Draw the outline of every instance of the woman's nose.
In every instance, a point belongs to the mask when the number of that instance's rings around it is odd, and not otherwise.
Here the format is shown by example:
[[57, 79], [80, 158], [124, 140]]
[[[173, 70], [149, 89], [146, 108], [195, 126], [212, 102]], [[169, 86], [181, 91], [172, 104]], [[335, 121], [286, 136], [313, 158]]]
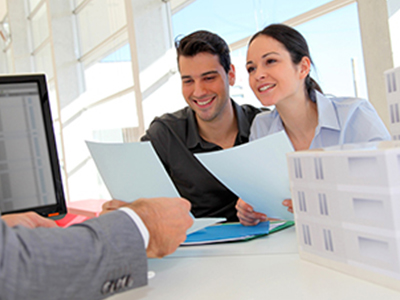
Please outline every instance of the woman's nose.
[[255, 79], [257, 80], [261, 80], [265, 78], [266, 76], [266, 74], [264, 70], [260, 68], [257, 68], [255, 74]]

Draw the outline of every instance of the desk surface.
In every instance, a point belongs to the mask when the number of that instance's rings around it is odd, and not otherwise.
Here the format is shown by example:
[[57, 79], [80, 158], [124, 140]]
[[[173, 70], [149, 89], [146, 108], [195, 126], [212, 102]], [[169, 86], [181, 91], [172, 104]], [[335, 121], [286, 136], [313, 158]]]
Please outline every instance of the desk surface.
[[162, 259], [149, 259], [149, 271], [155, 272], [155, 277], [149, 280], [149, 285], [114, 296], [108, 299], [116, 300], [149, 299], [153, 300], [186, 299], [192, 300], [237, 299], [274, 299], [341, 300], [374, 299], [396, 300], [400, 299], [400, 293], [386, 288], [300, 259], [298, 255], [295, 231], [293, 227], [259, 239], [241, 243], [230, 243], [226, 244], [180, 247], [174, 254]]

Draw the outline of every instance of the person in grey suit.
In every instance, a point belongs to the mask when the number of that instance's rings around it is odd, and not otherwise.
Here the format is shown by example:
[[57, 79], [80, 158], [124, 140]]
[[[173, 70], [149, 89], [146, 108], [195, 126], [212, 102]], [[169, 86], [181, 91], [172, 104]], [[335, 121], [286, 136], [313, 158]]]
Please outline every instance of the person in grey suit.
[[34, 213], [28, 213], [2, 216], [0, 223], [0, 299], [86, 299], [102, 299], [116, 293], [147, 284], [147, 257], [162, 257], [173, 252], [186, 239], [186, 230], [192, 225], [193, 221], [189, 214], [190, 204], [187, 200], [180, 198], [153, 198], [149, 199], [139, 199], [119, 209], [88, 221], [65, 228], [58, 228], [52, 220], [45, 219]]

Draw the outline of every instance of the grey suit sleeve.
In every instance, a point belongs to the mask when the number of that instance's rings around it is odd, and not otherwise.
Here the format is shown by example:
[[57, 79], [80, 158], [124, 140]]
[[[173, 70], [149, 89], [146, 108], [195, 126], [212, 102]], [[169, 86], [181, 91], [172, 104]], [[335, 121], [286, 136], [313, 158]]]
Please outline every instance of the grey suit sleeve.
[[115, 211], [67, 228], [44, 228], [28, 229], [21, 227], [10, 228], [1, 220], [0, 225], [0, 299], [86, 299], [100, 299], [110, 296], [111, 294], [147, 284], [147, 259], [142, 237], [138, 229], [130, 217], [122, 211]]

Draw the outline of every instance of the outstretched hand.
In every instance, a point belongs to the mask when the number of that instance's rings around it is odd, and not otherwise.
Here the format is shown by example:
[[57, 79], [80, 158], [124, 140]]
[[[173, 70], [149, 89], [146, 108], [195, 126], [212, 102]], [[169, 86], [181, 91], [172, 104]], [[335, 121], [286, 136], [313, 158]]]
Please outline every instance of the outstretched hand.
[[124, 201], [114, 199], [103, 203], [102, 208], [102, 212], [101, 210], [100, 215], [102, 215], [109, 212], [116, 210], [121, 207], [127, 205], [128, 203]]
[[146, 199], [142, 198], [125, 205], [125, 206], [135, 211], [142, 220], [149, 232], [150, 238], [147, 250], [147, 256], [151, 258], [159, 258], [170, 254], [174, 252], [180, 244], [184, 242], [186, 238], [186, 232], [193, 223], [193, 220], [189, 213], [191, 206], [190, 202], [182, 198], [150, 198]]
[[1, 217], [6, 224], [10, 227], [13, 227], [19, 225], [29, 228], [44, 227], [50, 228], [52, 227], [56, 227], [58, 226], [54, 220], [43, 217], [38, 214], [34, 212], [27, 212], [23, 213], [19, 213], [4, 215]]

